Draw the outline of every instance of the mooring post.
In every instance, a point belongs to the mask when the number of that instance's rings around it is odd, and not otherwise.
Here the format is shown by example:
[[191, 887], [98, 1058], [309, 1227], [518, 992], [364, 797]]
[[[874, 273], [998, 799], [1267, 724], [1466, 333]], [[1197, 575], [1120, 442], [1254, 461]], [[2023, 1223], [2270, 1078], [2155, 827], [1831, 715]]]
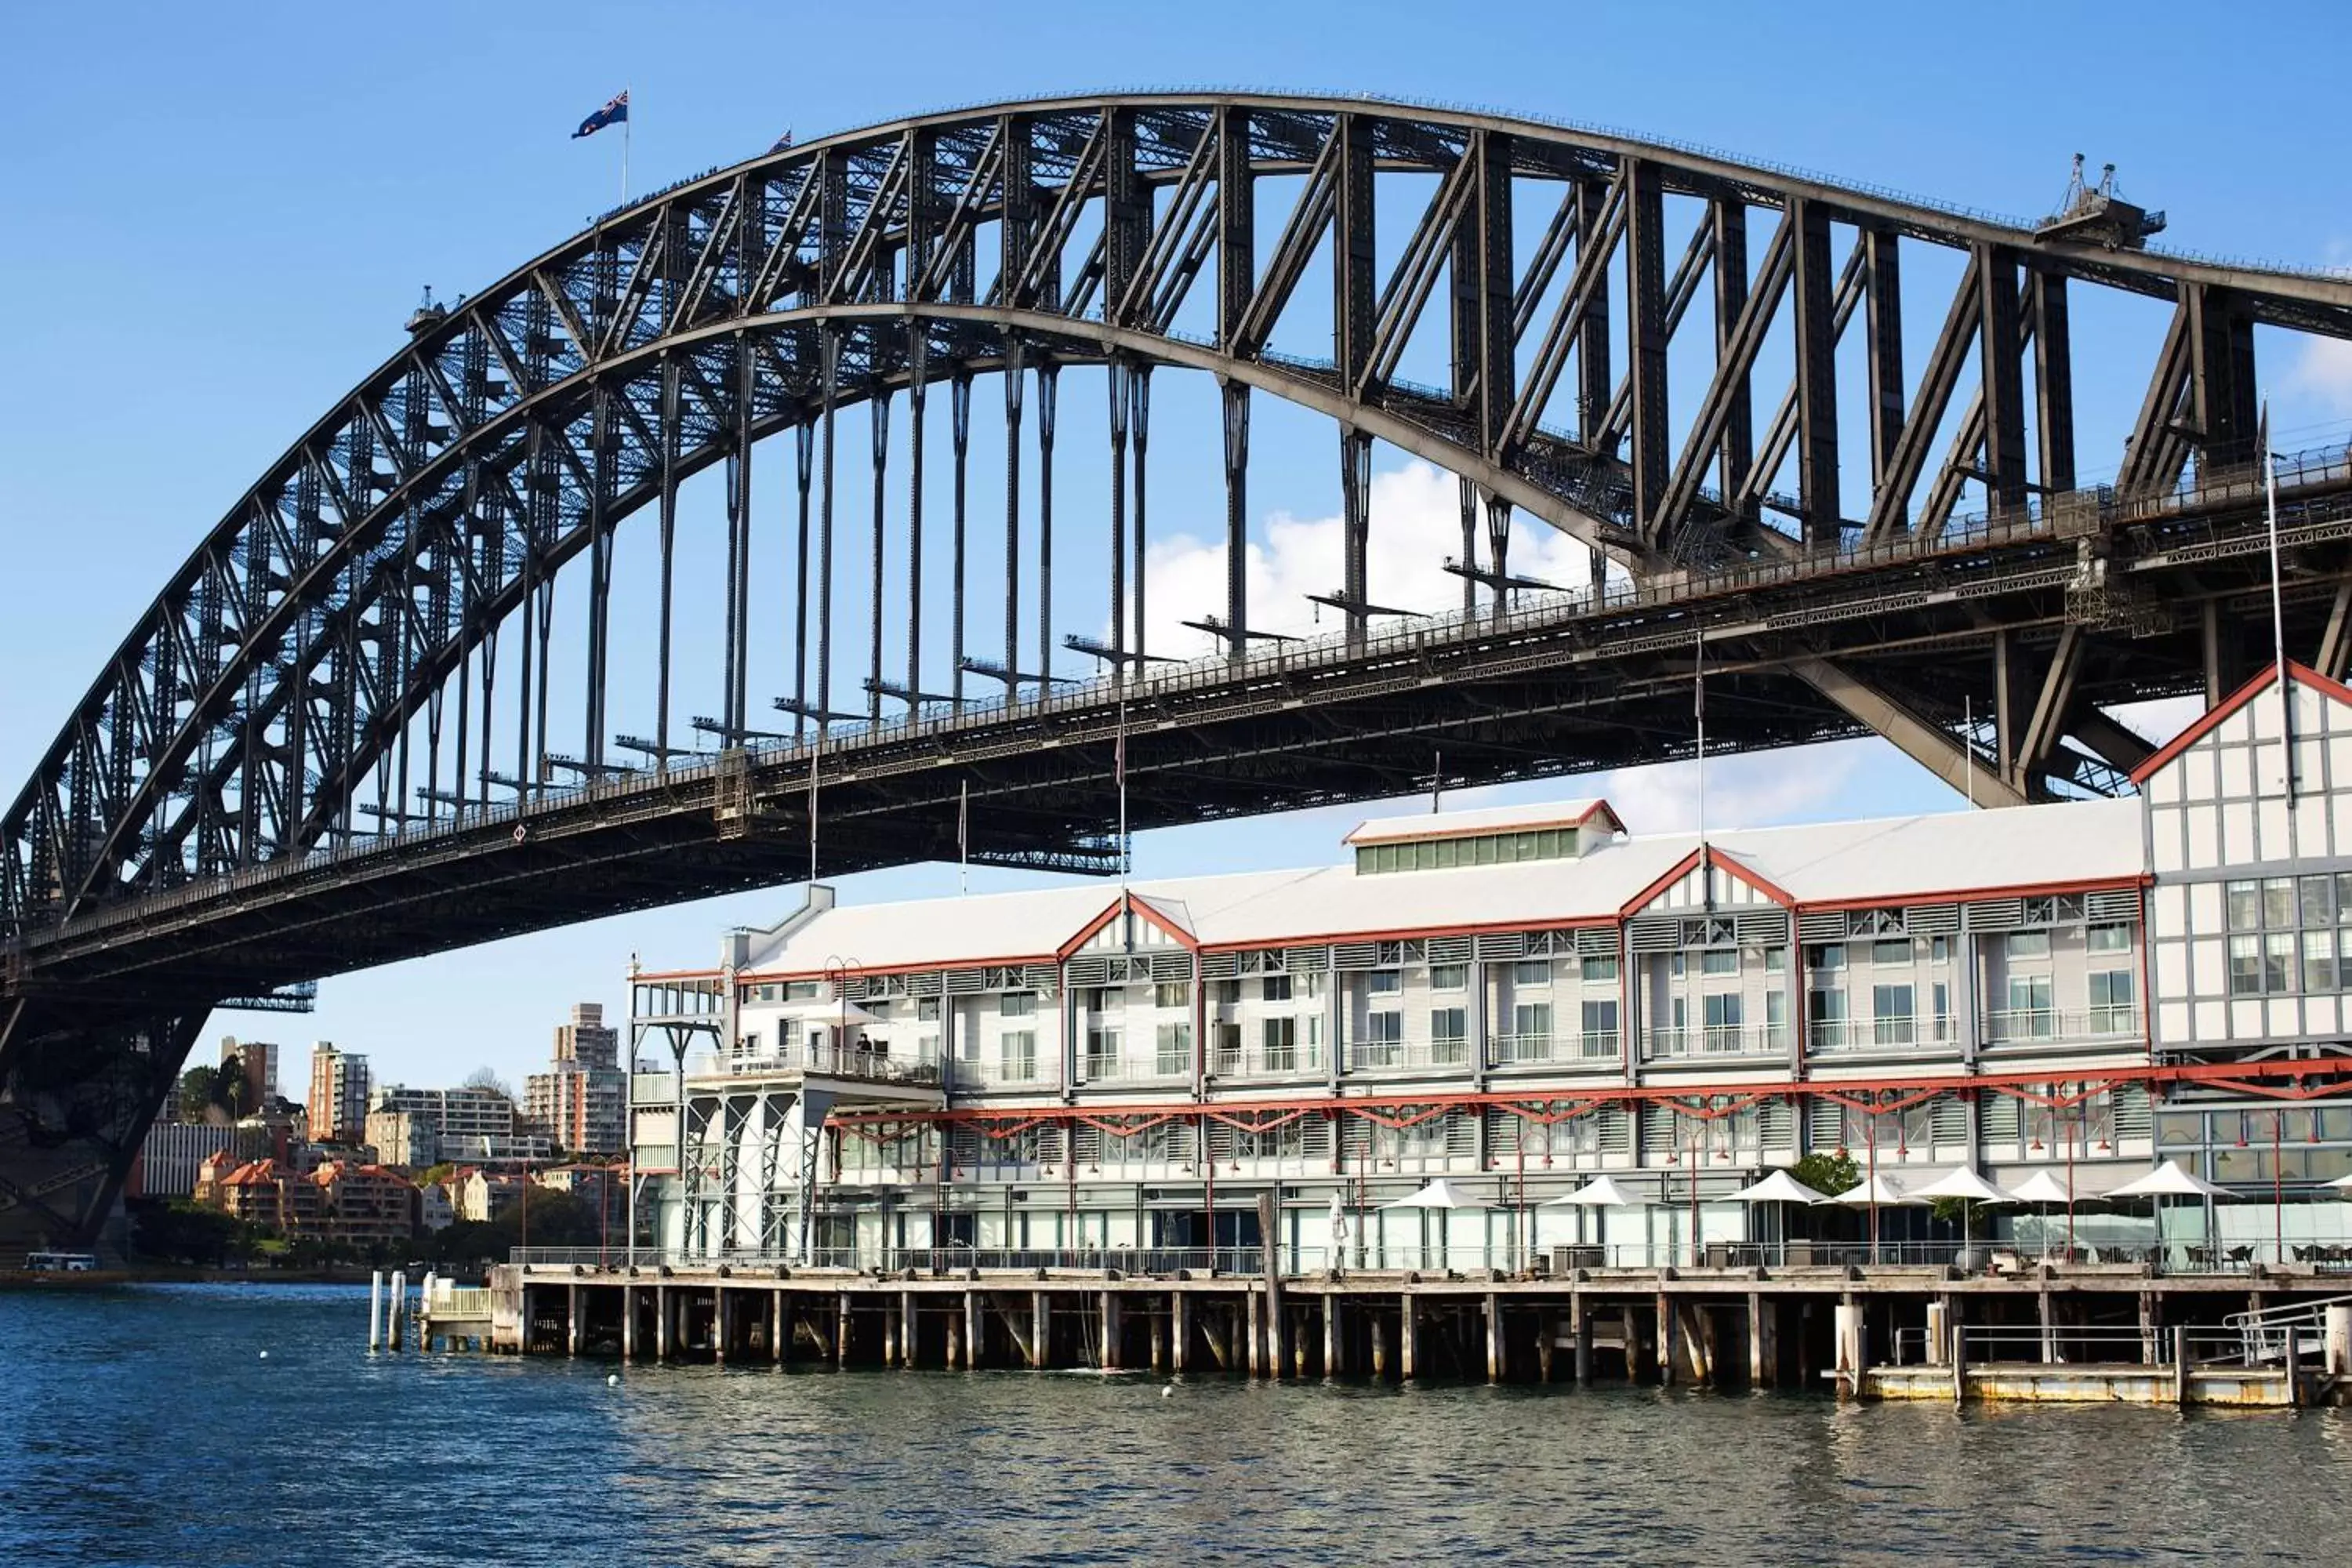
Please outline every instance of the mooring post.
[[1955, 1314], [1948, 1323], [1948, 1357], [1951, 1371], [1953, 1403], [1957, 1408], [1966, 1401], [1966, 1356], [1965, 1330]]
[[1858, 1398], [1862, 1392], [1864, 1370], [1863, 1310], [1861, 1304], [1849, 1298], [1837, 1303], [1834, 1310], [1835, 1359], [1834, 1371], [1837, 1392], [1842, 1398]]
[[383, 1270], [373, 1270], [369, 1301], [368, 1348], [371, 1352], [380, 1351], [383, 1342], [382, 1310], [385, 1279]]
[[919, 1348], [919, 1331], [917, 1300], [912, 1290], [901, 1290], [899, 1310], [899, 1341], [900, 1366], [910, 1369], [917, 1366]]
[[2177, 1407], [2186, 1407], [2189, 1395], [2190, 1363], [2187, 1324], [2176, 1324], [2172, 1330], [2173, 1342], [2174, 1402]]
[[1941, 1299], [1927, 1302], [1924, 1360], [1932, 1363], [1947, 1351], [1948, 1340], [1948, 1305]]
[[624, 1283], [620, 1288], [622, 1318], [621, 1333], [622, 1356], [625, 1363], [634, 1362], [635, 1354], [635, 1335], [636, 1319], [635, 1287]]
[[2352, 1305], [2334, 1304], [2325, 1308], [2324, 1318], [2325, 1370], [2331, 1378], [2341, 1379], [2352, 1375]]
[[1419, 1332], [1417, 1298], [1410, 1289], [1400, 1294], [1400, 1371], [1402, 1378], [1409, 1382], [1415, 1378]]
[[657, 1284], [655, 1288], [655, 1323], [656, 1334], [655, 1359], [657, 1363], [667, 1362], [671, 1357], [673, 1347], [671, 1304], [672, 1292], [668, 1287]]
[[1675, 1381], [1675, 1372], [1676, 1329], [1672, 1301], [1663, 1290], [1655, 1296], [1656, 1327], [1656, 1364], [1661, 1385], [1671, 1386]]
[[1370, 1342], [1371, 1375], [1376, 1379], [1385, 1379], [1388, 1363], [1388, 1334], [1382, 1314], [1374, 1307], [1360, 1313], [1364, 1321]]
[[582, 1289], [576, 1282], [567, 1287], [567, 1356], [575, 1357], [579, 1354], [581, 1338]]
[[1336, 1294], [1327, 1292], [1322, 1299], [1323, 1375], [1327, 1377], [1339, 1376], [1342, 1373], [1339, 1344], [1339, 1299]]
[[1591, 1383], [1593, 1342], [1590, 1312], [1580, 1291], [1571, 1294], [1570, 1311], [1574, 1333], [1574, 1377], [1577, 1387], [1589, 1387]]
[[1491, 1384], [1502, 1382], [1505, 1367], [1505, 1345], [1502, 1316], [1498, 1294], [1491, 1291], [1485, 1296], [1486, 1378]]
[[1045, 1369], [1050, 1363], [1051, 1305], [1047, 1291], [1032, 1292], [1032, 1331], [1031, 1365], [1033, 1369]]
[[783, 1291], [780, 1287], [771, 1290], [768, 1334], [772, 1364], [782, 1364], [787, 1352], [784, 1330]]
[[1101, 1337], [1099, 1364], [1102, 1370], [1108, 1372], [1119, 1370], [1120, 1299], [1115, 1292], [1106, 1290], [1100, 1293], [1100, 1313]]
[[728, 1301], [724, 1286], [714, 1284], [712, 1290], [712, 1321], [711, 1338], [715, 1364], [724, 1367], [727, 1359], [729, 1330]]
[[852, 1304], [849, 1293], [837, 1291], [835, 1332], [835, 1362], [837, 1368], [846, 1367], [851, 1344], [852, 1326]]
[[1748, 1373], [1751, 1389], [1771, 1386], [1775, 1347], [1769, 1344], [1764, 1300], [1761, 1292], [1751, 1291], [1748, 1298], [1749, 1364]]
[[1556, 1343], [1559, 1330], [1558, 1314], [1554, 1309], [1547, 1307], [1538, 1310], [1538, 1318], [1537, 1360], [1539, 1383], [1548, 1385], [1553, 1382]]
[[1244, 1280], [1245, 1324], [1245, 1366], [1248, 1375], [1254, 1378], [1260, 1374], [1261, 1353], [1262, 1346], [1261, 1302], [1258, 1291]]
[[2037, 1293], [2042, 1359], [2045, 1364], [2053, 1364], [2062, 1361], [2056, 1331], [2053, 1300], [2051, 1292], [2045, 1288]]
[[1180, 1373], [1189, 1371], [1192, 1339], [1192, 1299], [1189, 1291], [1172, 1291], [1171, 1295], [1171, 1306], [1173, 1370]]
[[2142, 1362], [2151, 1366], [2160, 1363], [2161, 1356], [2161, 1337], [2158, 1331], [2158, 1306], [2157, 1295], [2149, 1289], [2139, 1292], [2138, 1304]]
[[392, 1276], [390, 1297], [391, 1312], [387, 1337], [390, 1349], [396, 1352], [403, 1348], [406, 1306], [405, 1272], [397, 1269]]
[[962, 1366], [964, 1370], [972, 1370], [978, 1366], [983, 1350], [982, 1305], [978, 1293], [969, 1289], [964, 1292], [963, 1319]]
[[1150, 1369], [1155, 1373], [1163, 1373], [1169, 1370], [1168, 1349], [1170, 1319], [1159, 1312], [1150, 1310], [1147, 1305], [1146, 1310], [1149, 1322]]
[[1280, 1255], [1278, 1209], [1275, 1193], [1268, 1191], [1259, 1194], [1257, 1201], [1265, 1299], [1265, 1360], [1269, 1376], [1281, 1378], [1286, 1356], [1286, 1318]]

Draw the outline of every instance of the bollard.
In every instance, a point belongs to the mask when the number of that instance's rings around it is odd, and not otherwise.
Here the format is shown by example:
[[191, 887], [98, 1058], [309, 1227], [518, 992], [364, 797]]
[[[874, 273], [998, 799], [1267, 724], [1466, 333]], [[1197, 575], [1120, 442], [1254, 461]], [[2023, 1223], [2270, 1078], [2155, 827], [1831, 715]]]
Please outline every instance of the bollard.
[[2326, 1308], [2324, 1317], [2325, 1371], [2333, 1378], [2352, 1377], [2352, 1304], [2334, 1304]]
[[1862, 1392], [1864, 1378], [1864, 1348], [1863, 1309], [1859, 1303], [1841, 1301], [1834, 1308], [1835, 1370], [1836, 1389], [1841, 1397], [1858, 1398]]
[[389, 1301], [390, 1313], [387, 1335], [389, 1348], [395, 1352], [403, 1348], [406, 1298], [404, 1271], [396, 1271], [392, 1274]]
[[2176, 1325], [2173, 1329], [2174, 1400], [2176, 1406], [2184, 1406], [2188, 1404], [2190, 1365], [2187, 1325]]
[[384, 1272], [378, 1268], [372, 1273], [369, 1304], [368, 1336], [368, 1349], [372, 1353], [380, 1350], [382, 1343], [382, 1316]]

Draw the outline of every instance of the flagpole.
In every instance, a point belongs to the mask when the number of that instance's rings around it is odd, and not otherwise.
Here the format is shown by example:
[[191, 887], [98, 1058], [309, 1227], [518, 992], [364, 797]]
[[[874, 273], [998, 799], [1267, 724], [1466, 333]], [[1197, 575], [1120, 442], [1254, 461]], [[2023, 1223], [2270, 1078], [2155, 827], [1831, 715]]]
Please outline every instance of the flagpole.
[[959, 896], [968, 894], [969, 854], [968, 849], [968, 802], [969, 780], [960, 781], [958, 832], [960, 868]]
[[2283, 600], [2276, 505], [2275, 464], [2268, 436], [2267, 405], [2265, 400], [2258, 429], [2264, 479], [2271, 604], [2277, 684], [2281, 709], [2284, 793], [2291, 805], [2295, 794], [2294, 740], [2292, 723], [2293, 699], [2283, 626]]
[[1706, 840], [1706, 738], [1704, 710], [1704, 627], [1698, 630], [1695, 672], [1694, 693], [1697, 777], [1696, 785], [1697, 827], [1699, 841], [1703, 846]]
[[[621, 204], [625, 206], [628, 200], [629, 180], [629, 159], [634, 106], [633, 101], [628, 104], [622, 121], [624, 128], [624, 148], [621, 164]], [[629, 99], [630, 89], [625, 86], [623, 98]]]

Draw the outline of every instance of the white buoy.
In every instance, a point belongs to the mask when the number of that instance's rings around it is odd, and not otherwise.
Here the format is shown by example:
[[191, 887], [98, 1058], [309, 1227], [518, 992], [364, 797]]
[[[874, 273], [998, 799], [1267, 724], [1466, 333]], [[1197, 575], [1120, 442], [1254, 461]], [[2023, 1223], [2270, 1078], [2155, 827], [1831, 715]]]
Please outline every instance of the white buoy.
[[270, 1352], [267, 1350], [260, 1351], [258, 1359], [265, 1361], [268, 1359]]
[[382, 1343], [382, 1310], [384, 1276], [383, 1269], [375, 1269], [372, 1274], [369, 1309], [368, 1349], [372, 1352], [378, 1351]]
[[616, 1387], [620, 1385], [621, 1380], [617, 1373], [608, 1374], [607, 1383], [609, 1387]]
[[1162, 1398], [1171, 1398], [1173, 1394], [1173, 1384], [1163, 1385], [1161, 1392]]

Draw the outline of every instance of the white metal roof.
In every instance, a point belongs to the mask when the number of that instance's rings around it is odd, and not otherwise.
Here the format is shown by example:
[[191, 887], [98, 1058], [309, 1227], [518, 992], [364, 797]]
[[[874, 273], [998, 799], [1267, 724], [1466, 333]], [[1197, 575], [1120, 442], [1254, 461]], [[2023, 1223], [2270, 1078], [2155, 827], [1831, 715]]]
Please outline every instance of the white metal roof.
[[1597, 812], [1604, 815], [1610, 826], [1622, 826], [1609, 802], [1597, 797], [1558, 802], [1541, 802], [1374, 818], [1364, 821], [1344, 837], [1343, 842], [1353, 845], [1413, 840], [1481, 833], [1580, 826]]
[[[1352, 864], [1134, 882], [1131, 891], [1192, 941], [1207, 946], [1276, 945], [1381, 934], [1611, 920], [1700, 847], [1695, 833], [1616, 838], [1572, 859], [1358, 875]], [[1902, 902], [2008, 890], [2129, 881], [2142, 873], [2144, 856], [2139, 802], [2128, 799], [1711, 833], [1706, 842], [1803, 905], [1875, 901]], [[821, 912], [785, 938], [761, 942], [749, 956], [753, 972], [814, 975], [837, 963], [859, 970], [1044, 958], [1059, 951], [1120, 897], [1116, 884], [1092, 881], [1034, 890], [836, 908]], [[1508, 818], [1483, 810], [1410, 819], [1450, 825], [1562, 820], [1597, 802], [1508, 808]]]

